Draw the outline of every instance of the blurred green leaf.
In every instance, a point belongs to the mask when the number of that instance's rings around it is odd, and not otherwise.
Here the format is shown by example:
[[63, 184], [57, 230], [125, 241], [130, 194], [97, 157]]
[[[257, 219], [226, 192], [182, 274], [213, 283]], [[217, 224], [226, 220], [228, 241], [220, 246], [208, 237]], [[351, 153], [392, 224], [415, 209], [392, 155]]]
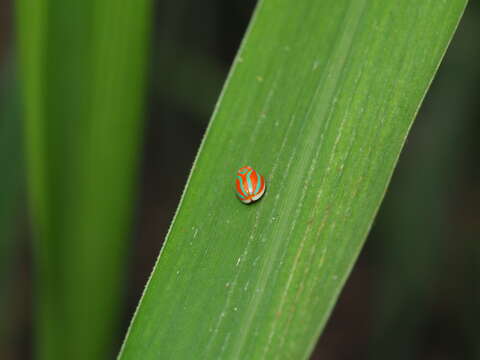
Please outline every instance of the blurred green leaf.
[[[263, 0], [259, 4], [220, 99], [165, 244], [125, 341], [119, 359], [248, 359], [273, 358], [302, 359], [309, 356], [359, 252], [377, 211], [410, 126], [458, 22], [466, 1], [354, 1], [340, 0], [291, 2], [286, 0]], [[267, 177], [267, 193], [259, 203], [247, 207], [234, 198], [233, 185], [237, 169], [248, 163]]]
[[[452, 285], [448, 285], [449, 274], [461, 271], [453, 268], [462, 266], [461, 254], [453, 254], [449, 242], [454, 241], [458, 251], [466, 240], [458, 229], [454, 229], [453, 202], [460, 197], [462, 172], [468, 165], [466, 160], [468, 152], [468, 134], [473, 132], [472, 126], [476, 121], [476, 117], [469, 116], [473, 109], [478, 109], [476, 90], [480, 73], [478, 68], [479, 46], [473, 47], [471, 36], [479, 30], [478, 17], [467, 11], [446, 58], [415, 127], [415, 134], [410, 140], [408, 149], [403, 156], [398, 173], [392, 184], [376, 226], [385, 241], [375, 245], [380, 249], [374, 305], [375, 313], [371, 346], [371, 359], [409, 359], [420, 358], [420, 346], [429, 340], [424, 339], [426, 327], [439, 312], [439, 302], [449, 304], [449, 300], [469, 291], [450, 291]], [[471, 346], [477, 343], [478, 331], [467, 329], [460, 336], [471, 340]], [[465, 359], [477, 359], [468, 354], [468, 349], [464, 345], [461, 357]], [[462, 276], [460, 281], [457, 274], [452, 281], [458, 285], [467, 280], [469, 276]], [[472, 307], [463, 304], [462, 308], [469, 312], [468, 318], [472, 317]], [[450, 304], [454, 314], [457, 306]], [[438, 353], [444, 353], [445, 349], [439, 348]]]
[[19, 209], [20, 195], [22, 180], [22, 157], [21, 126], [19, 114], [18, 87], [15, 70], [10, 57], [2, 65], [0, 71], [0, 188], [0, 318], [4, 319], [0, 323], [0, 348], [4, 348], [10, 340], [8, 331], [9, 323], [9, 315], [6, 311], [6, 305], [12, 299], [8, 296], [11, 290], [12, 276], [12, 267], [16, 248], [15, 237], [17, 214]]
[[95, 0], [77, 1], [49, 0], [19, 0], [17, 4], [17, 26], [25, 107], [26, 152], [31, 210], [35, 230], [36, 330], [37, 358], [42, 359], [105, 359], [110, 357], [114, 338], [117, 333], [125, 278], [125, 252], [131, 223], [133, 186], [136, 171], [141, 129], [141, 108], [143, 100], [146, 64], [146, 49], [150, 20], [151, 5], [149, 0], [133, 1]]

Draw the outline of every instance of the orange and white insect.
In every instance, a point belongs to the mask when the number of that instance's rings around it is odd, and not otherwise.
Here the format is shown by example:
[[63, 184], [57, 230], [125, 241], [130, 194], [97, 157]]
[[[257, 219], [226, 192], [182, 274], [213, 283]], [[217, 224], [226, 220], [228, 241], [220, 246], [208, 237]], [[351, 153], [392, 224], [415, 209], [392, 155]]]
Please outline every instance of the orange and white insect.
[[238, 170], [237, 174], [236, 183], [236, 193], [239, 198], [243, 203], [248, 204], [256, 201], [262, 197], [266, 189], [265, 178], [261, 175], [250, 166], [244, 166]]

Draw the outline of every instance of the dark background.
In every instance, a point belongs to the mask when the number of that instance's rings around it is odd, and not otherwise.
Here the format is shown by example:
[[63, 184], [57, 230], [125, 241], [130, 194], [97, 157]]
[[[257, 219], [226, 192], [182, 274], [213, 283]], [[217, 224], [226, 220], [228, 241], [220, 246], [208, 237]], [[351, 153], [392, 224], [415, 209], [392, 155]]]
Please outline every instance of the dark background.
[[[477, 139], [480, 132], [478, 97], [480, 90], [480, 6], [472, 0], [416, 120], [385, 199], [368, 240], [312, 358], [322, 359], [480, 359], [480, 298], [477, 278], [480, 274], [480, 253], [478, 241], [480, 230], [480, 174]], [[207, 1], [165, 0], [156, 2], [149, 74], [149, 87], [141, 174], [138, 180], [138, 197], [134, 231], [131, 238], [131, 262], [123, 329], [119, 330], [118, 339], [120, 343], [160, 248], [178, 202], [213, 107], [255, 5], [253, 0]], [[20, 191], [18, 214], [12, 215], [14, 244], [3, 253], [8, 280], [0, 293], [1, 319], [0, 359], [31, 359], [31, 262], [29, 248], [30, 241], [24, 191]], [[16, 66], [12, 0], [0, 0], [0, 71], [1, 103], [19, 101], [14, 95]]]

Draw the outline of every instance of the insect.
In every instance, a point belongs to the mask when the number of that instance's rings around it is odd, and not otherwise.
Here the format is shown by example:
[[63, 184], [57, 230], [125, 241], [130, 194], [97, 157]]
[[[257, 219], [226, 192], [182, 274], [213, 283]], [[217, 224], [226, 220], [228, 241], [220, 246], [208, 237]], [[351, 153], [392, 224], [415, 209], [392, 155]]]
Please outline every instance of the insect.
[[244, 166], [238, 170], [237, 174], [236, 183], [236, 193], [239, 198], [243, 203], [248, 204], [256, 201], [262, 197], [264, 193], [266, 188], [265, 181], [264, 177], [261, 175], [250, 166]]

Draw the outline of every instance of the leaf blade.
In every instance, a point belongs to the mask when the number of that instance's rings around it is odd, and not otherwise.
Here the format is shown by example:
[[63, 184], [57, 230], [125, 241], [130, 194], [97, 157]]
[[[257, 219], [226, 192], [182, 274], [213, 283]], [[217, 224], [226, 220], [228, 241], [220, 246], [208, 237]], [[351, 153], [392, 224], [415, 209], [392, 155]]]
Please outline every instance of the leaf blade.
[[[119, 359], [188, 358], [194, 348], [199, 358], [286, 358], [306, 358], [311, 350], [355, 261], [377, 211], [410, 126], [465, 6], [464, 0], [440, 5], [435, 1], [401, 3], [390, 1], [333, 1], [296, 3], [266, 0], [260, 3], [213, 117], [167, 239], [127, 336]], [[267, 178], [267, 193], [259, 203], [247, 208], [234, 197], [232, 185], [236, 169], [250, 164]]]
[[137, 1], [72, 1], [39, 0], [17, 2], [17, 25], [25, 108], [25, 142], [30, 203], [35, 235], [34, 247], [36, 299], [35, 306], [36, 354], [39, 359], [104, 359], [111, 356], [115, 335], [118, 330], [125, 271], [127, 244], [133, 206], [133, 193], [142, 125], [142, 106], [145, 78], [151, 1], [147, 0]]

